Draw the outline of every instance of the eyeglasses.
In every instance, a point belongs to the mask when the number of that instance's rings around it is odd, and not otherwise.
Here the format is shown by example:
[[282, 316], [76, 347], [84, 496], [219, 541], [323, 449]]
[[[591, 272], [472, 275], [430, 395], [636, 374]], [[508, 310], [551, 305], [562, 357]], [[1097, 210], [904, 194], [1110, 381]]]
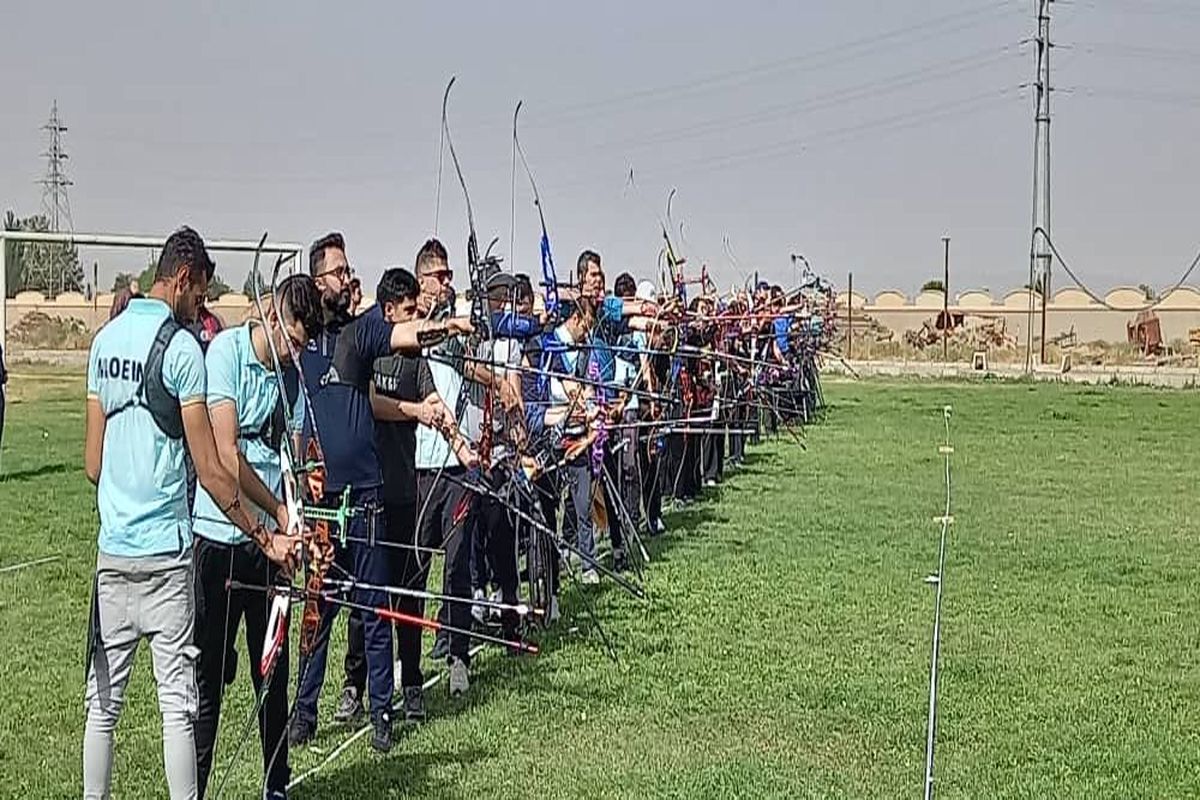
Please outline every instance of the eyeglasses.
[[453, 271], [449, 269], [445, 269], [443, 270], [437, 270], [424, 273], [421, 277], [424, 278], [432, 278], [439, 281], [451, 281], [453, 278]]
[[319, 273], [318, 277], [329, 275], [335, 275], [341, 280], [345, 280], [353, 275], [353, 271], [349, 264], [344, 264], [326, 271]]

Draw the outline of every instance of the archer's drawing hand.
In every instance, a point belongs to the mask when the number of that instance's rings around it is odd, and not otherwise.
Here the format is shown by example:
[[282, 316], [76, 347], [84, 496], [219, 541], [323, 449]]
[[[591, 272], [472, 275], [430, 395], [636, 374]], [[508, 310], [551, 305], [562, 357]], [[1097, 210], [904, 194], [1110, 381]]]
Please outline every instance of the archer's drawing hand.
[[282, 571], [289, 577], [294, 573], [300, 558], [300, 547], [301, 541], [299, 536], [292, 536], [276, 531], [270, 537], [264, 552], [269, 560], [279, 566]]
[[431, 395], [418, 405], [415, 409], [418, 423], [431, 428], [440, 429], [446, 412], [445, 404], [435, 395]]
[[475, 469], [480, 466], [480, 459], [478, 454], [471, 446], [465, 437], [459, 437], [453, 441], [452, 445], [455, 456], [461, 465], [469, 470]]
[[498, 388], [499, 392], [499, 398], [504, 409], [509, 412], [519, 410], [521, 406], [521, 397], [519, 392], [507, 381], [501, 381]]
[[278, 503], [275, 511], [274, 518], [279, 531], [289, 536], [299, 536], [300, 532], [300, 521], [291, 517], [286, 503]]
[[475, 331], [469, 319], [461, 317], [453, 317], [446, 320], [445, 325], [450, 336], [459, 335], [470, 335]]

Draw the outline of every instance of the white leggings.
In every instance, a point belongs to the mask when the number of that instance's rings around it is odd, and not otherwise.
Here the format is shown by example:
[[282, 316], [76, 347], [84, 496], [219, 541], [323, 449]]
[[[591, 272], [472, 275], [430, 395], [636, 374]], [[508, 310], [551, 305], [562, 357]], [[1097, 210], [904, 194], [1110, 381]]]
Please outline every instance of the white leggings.
[[113, 733], [122, 710], [126, 687], [139, 643], [144, 638], [149, 640], [163, 728], [163, 748], [170, 800], [194, 800], [197, 796], [196, 758], [193, 725], [197, 710], [196, 662], [199, 652], [193, 641], [194, 605], [191, 553], [189, 549], [180, 555], [145, 558], [120, 558], [100, 553], [97, 564], [96, 599], [99, 619], [98, 638], [91, 658], [86, 691], [87, 718], [83, 747], [83, 783], [85, 800], [107, 800], [110, 796], [113, 755]]

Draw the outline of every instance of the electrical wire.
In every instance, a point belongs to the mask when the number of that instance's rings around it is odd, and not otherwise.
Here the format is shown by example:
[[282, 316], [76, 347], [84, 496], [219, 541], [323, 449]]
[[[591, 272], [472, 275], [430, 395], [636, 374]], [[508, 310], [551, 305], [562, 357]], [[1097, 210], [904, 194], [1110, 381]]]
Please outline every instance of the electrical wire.
[[1157, 298], [1141, 306], [1129, 307], [1121, 307], [1112, 305], [1086, 285], [1063, 259], [1049, 235], [1039, 226], [1034, 229], [1033, 238], [1035, 245], [1038, 235], [1042, 236], [1053, 257], [1063, 269], [1079, 289], [1083, 291], [1090, 299], [1109, 310], [1130, 313], [1146, 311], [1157, 307], [1171, 295], [1182, 287], [1200, 263], [1200, 253], [1198, 253], [1183, 273], [1179, 280]]

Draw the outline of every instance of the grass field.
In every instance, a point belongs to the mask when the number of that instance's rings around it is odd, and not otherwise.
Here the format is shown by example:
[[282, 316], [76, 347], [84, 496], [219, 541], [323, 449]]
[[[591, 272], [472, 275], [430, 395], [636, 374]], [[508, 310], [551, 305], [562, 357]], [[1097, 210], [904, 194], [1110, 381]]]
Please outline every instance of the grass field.
[[[293, 795], [303, 798], [915, 797], [921, 791], [933, 594], [922, 578], [934, 568], [944, 486], [939, 455], [942, 404], [954, 405], [954, 514], [945, 589], [938, 783], [940, 798], [1188, 797], [1200, 795], [1200, 603], [1195, 395], [1151, 390], [1012, 384], [839, 383], [826, 387], [831, 406], [826, 422], [809, 430], [807, 452], [784, 440], [766, 445], [709, 500], [669, 519], [670, 535], [655, 545], [646, 606], [607, 586], [597, 592], [600, 613], [622, 656], [614, 666], [593, 638], [561, 631], [537, 659], [480, 658], [469, 701], [450, 702], [441, 686], [432, 692], [431, 721], [381, 758], [362, 739]], [[96, 524], [92, 491], [83, 476], [81, 381], [29, 380], [16, 370], [0, 486], [0, 568], [50, 554], [61, 560], [0, 575], [0, 797], [79, 796], [84, 637]], [[158, 715], [145, 651], [118, 734], [116, 797], [163, 797]], [[222, 772], [248, 708], [248, 680], [242, 674], [227, 706], [218, 761]], [[258, 786], [257, 744], [249, 742], [226, 796], [253, 797]], [[324, 723], [316, 745], [292, 759], [298, 772], [338, 745], [345, 733]], [[326, 691], [326, 721], [336, 694]]]

